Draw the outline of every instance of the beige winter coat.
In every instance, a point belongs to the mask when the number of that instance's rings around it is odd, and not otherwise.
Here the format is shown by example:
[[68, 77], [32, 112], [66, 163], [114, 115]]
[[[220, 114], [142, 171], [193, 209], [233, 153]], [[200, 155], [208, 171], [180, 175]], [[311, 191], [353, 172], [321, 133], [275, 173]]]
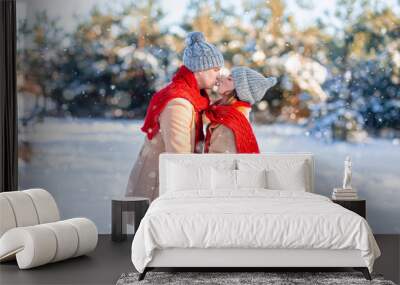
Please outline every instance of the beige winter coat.
[[195, 149], [195, 111], [193, 106], [188, 100], [181, 98], [175, 98], [167, 103], [159, 118], [160, 128], [159, 132], [150, 140], [146, 137], [130, 174], [126, 190], [125, 196], [134, 196], [147, 197], [152, 201], [159, 196], [158, 173], [159, 175], [158, 167], [159, 157], [160, 153], [166, 152], [173, 153], [193, 153]]
[[[234, 134], [232, 130], [224, 125], [214, 123], [209, 126], [211, 134], [210, 143], [208, 150], [209, 153], [237, 153], [236, 144]], [[249, 116], [251, 109], [246, 107], [237, 107], [237, 109], [245, 115], [249, 121]], [[203, 115], [203, 122], [207, 123], [210, 121]]]

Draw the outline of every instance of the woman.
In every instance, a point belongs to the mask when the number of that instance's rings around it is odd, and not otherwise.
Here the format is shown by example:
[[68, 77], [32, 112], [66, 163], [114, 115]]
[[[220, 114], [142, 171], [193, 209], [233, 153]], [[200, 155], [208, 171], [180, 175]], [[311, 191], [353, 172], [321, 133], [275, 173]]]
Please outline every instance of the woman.
[[235, 67], [229, 76], [220, 78], [218, 84], [218, 93], [222, 98], [217, 101], [204, 111], [205, 121], [209, 121], [207, 128], [205, 144], [205, 153], [260, 153], [256, 139], [249, 121], [249, 114], [251, 110], [251, 106], [263, 98], [268, 89], [275, 85], [277, 81], [275, 77], [266, 78], [258, 72], [246, 67]]

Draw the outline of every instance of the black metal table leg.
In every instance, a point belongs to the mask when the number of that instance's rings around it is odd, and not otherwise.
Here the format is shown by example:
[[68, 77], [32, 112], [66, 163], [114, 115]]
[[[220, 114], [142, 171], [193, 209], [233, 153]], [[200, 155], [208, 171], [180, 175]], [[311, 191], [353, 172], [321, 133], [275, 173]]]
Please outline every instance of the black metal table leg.
[[122, 232], [123, 231], [122, 226], [122, 203], [119, 201], [112, 201], [112, 241], [122, 241], [126, 239], [126, 235], [124, 236]]
[[143, 218], [149, 206], [149, 202], [147, 199], [146, 201], [142, 201], [135, 203], [134, 207], [136, 208], [134, 210], [135, 214], [134, 233], [136, 233], [141, 221]]

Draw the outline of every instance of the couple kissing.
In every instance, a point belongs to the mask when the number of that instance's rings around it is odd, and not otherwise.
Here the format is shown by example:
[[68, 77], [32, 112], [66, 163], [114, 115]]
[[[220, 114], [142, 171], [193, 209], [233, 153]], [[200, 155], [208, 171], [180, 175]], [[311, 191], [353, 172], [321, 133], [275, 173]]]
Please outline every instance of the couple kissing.
[[[171, 82], [153, 95], [148, 107], [143, 125], [141, 129], [146, 135], [138, 156], [129, 176], [125, 197], [137, 196], [146, 197], [152, 201], [159, 196], [158, 181], [158, 160], [160, 153], [260, 153], [259, 148], [249, 118], [251, 106], [263, 98], [268, 89], [275, 85], [277, 81], [274, 77], [266, 78], [261, 74], [247, 67], [233, 67], [229, 76], [221, 76], [221, 70], [224, 65], [223, 55], [215, 46], [207, 42], [201, 32], [190, 32], [186, 39], [186, 46], [183, 53], [183, 64], [174, 75]], [[207, 91], [211, 90], [215, 85], [220, 98], [211, 104]], [[207, 125], [205, 136], [203, 132], [203, 125]]]

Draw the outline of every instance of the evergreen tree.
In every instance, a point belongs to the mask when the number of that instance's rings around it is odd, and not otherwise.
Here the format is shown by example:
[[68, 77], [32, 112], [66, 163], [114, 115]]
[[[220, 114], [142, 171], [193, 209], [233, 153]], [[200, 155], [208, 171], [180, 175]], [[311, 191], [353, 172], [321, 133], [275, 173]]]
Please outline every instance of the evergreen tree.
[[[17, 35], [17, 56], [16, 60], [18, 76], [19, 76], [18, 85], [18, 91], [22, 92], [27, 91], [36, 98], [35, 113], [24, 119], [30, 120], [36, 117], [40, 119], [47, 113], [49, 99], [55, 91], [57, 84], [61, 77], [59, 65], [59, 57], [58, 53], [62, 48], [62, 42], [66, 35], [56, 20], [49, 18], [46, 12], [41, 12], [36, 15], [33, 23], [31, 24], [25, 19], [19, 23], [19, 27]], [[38, 100], [42, 98], [45, 100]]]
[[[327, 43], [331, 53], [329, 54], [330, 60], [331, 79], [326, 82], [324, 88], [329, 95], [329, 99], [322, 104], [314, 105], [309, 124], [311, 132], [319, 136], [326, 136], [335, 139], [347, 140], [364, 130], [373, 135], [379, 135], [382, 130], [390, 129], [400, 131], [400, 79], [399, 75], [400, 65], [400, 18], [393, 13], [387, 6], [376, 10], [368, 2], [362, 1], [355, 3], [348, 1], [342, 1], [344, 6], [348, 8], [337, 14], [346, 25], [343, 35]], [[359, 4], [362, 8], [362, 13], [354, 18], [354, 11], [353, 6]], [[364, 134], [360, 139], [366, 138]]]
[[136, 1], [126, 4], [116, 12], [110, 9], [104, 11], [95, 6], [90, 14], [89, 18], [82, 20], [71, 34], [66, 34], [59, 29], [55, 20], [49, 20], [44, 12], [39, 15], [31, 28], [26, 24], [20, 32], [20, 36], [33, 39], [33, 44], [22, 48], [19, 53], [19, 61], [21, 69], [26, 74], [33, 69], [37, 70], [34, 80], [42, 87], [44, 96], [51, 98], [56, 103], [58, 115], [113, 117], [143, 117], [149, 100], [152, 94], [166, 82], [166, 74], [168, 65], [173, 54], [164, 40], [164, 32], [157, 26], [163, 15], [158, 1]]
[[71, 47], [66, 50], [63, 59], [63, 81], [60, 85], [60, 92], [59, 101], [72, 115], [83, 116], [134, 117], [138, 115], [143, 116], [150, 97], [155, 92], [157, 85], [157, 79], [163, 80], [165, 70], [162, 66], [167, 64], [166, 47], [161, 45], [162, 33], [159, 29], [157, 23], [163, 15], [155, 1], [136, 1], [124, 6], [121, 13], [109, 12], [102, 12], [99, 8], [94, 8], [88, 20], [82, 22], [71, 36]]

